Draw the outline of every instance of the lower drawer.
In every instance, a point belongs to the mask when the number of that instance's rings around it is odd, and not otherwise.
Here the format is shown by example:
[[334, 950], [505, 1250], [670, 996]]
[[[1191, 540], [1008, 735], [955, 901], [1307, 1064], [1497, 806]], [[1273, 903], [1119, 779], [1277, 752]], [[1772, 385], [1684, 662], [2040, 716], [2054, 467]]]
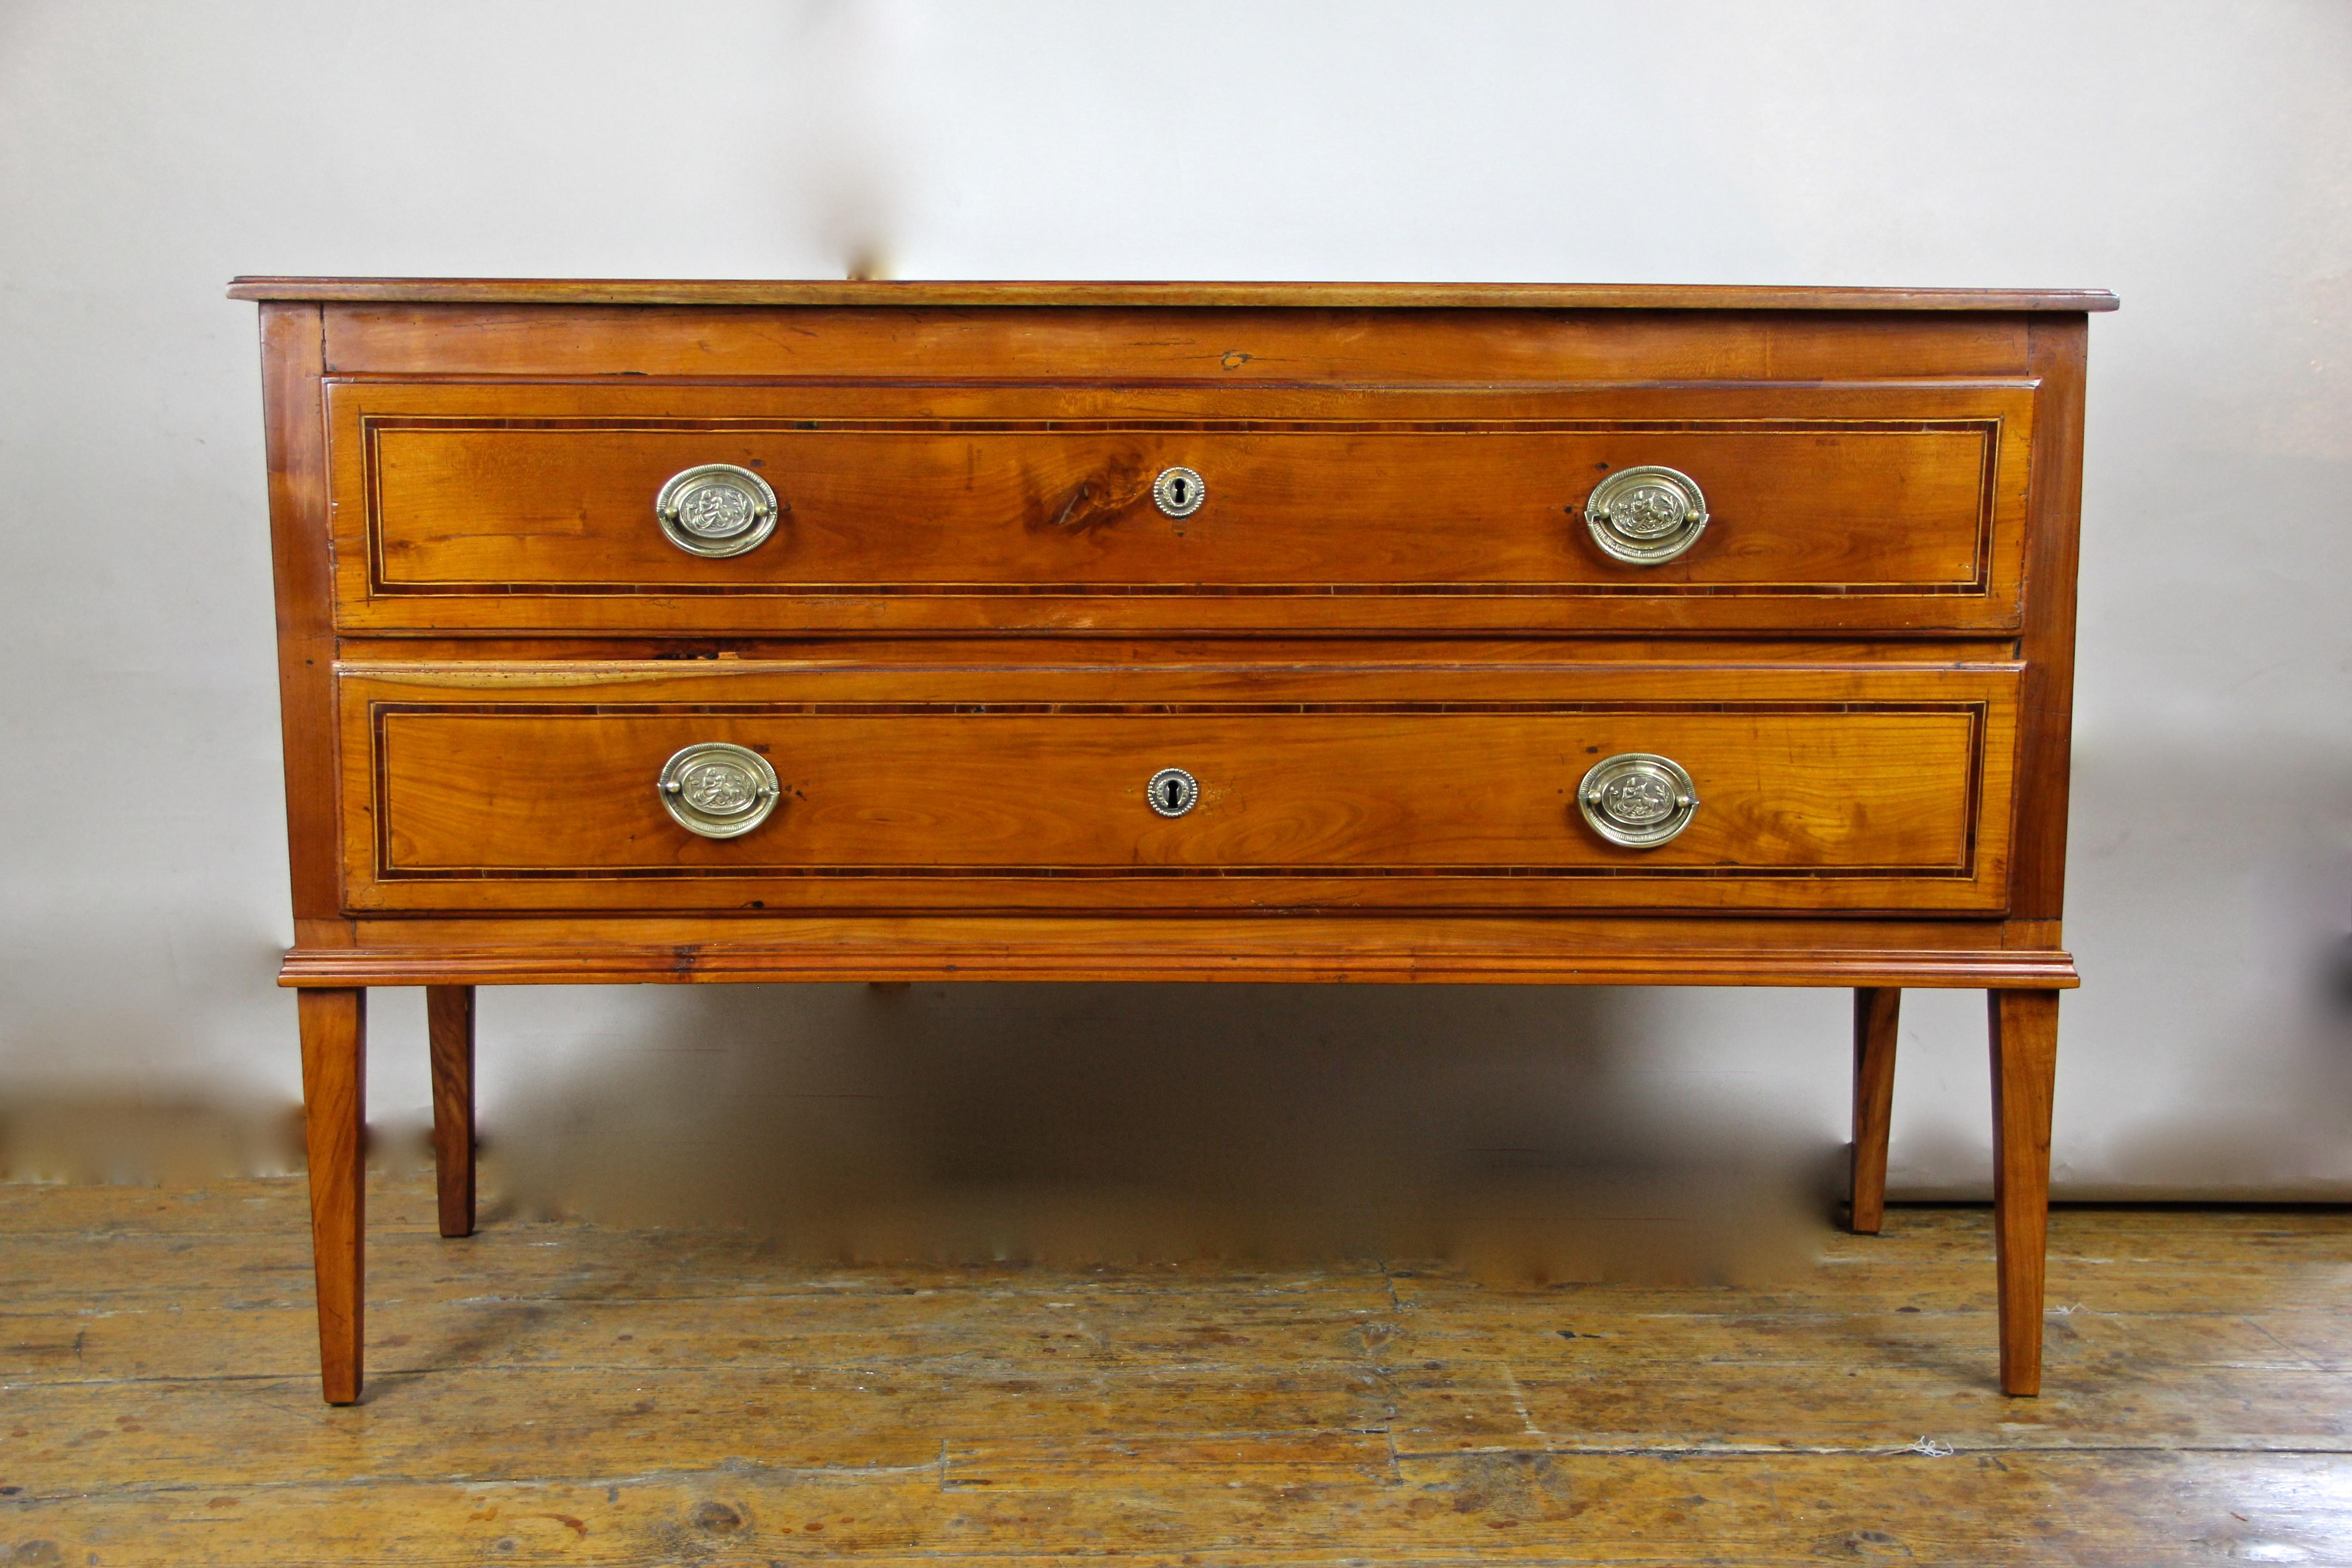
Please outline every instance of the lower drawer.
[[698, 664], [355, 666], [342, 670], [346, 907], [355, 911], [1204, 910], [1324, 908], [1625, 909], [2000, 912], [2004, 903], [2018, 677], [2013, 666], [1811, 668], [1552, 666], [1292, 668], [868, 669], [730, 661]]

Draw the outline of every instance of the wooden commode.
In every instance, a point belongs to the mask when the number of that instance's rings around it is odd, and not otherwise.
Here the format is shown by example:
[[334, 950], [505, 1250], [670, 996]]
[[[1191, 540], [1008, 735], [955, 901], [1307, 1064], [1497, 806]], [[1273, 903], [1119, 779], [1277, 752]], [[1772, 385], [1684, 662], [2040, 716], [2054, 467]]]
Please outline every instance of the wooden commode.
[[299, 991], [326, 1398], [361, 1394], [364, 988], [427, 986], [444, 1234], [473, 1228], [473, 989], [477, 984], [960, 979], [1394, 981], [1836, 986], [1856, 991], [1853, 1227], [1879, 1228], [1900, 988], [1982, 987], [1990, 995], [2002, 1387], [2036, 1392], [2057, 992], [2077, 982], [2060, 940], [2086, 313], [2114, 308], [2108, 294], [1697, 287], [610, 282], [240, 278], [232, 296], [261, 302], [296, 939], [281, 979]]

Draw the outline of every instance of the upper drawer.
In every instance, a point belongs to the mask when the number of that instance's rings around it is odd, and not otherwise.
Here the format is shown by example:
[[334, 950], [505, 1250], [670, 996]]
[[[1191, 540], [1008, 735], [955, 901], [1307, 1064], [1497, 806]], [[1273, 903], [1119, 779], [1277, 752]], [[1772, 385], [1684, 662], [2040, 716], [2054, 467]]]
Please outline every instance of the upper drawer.
[[[941, 388], [335, 382], [330, 388], [340, 622], [346, 630], [790, 633], [835, 631], [1166, 631], [2005, 630], [2017, 624], [2032, 389], [2014, 383], [1546, 390]], [[715, 557], [681, 548], [660, 523], [656, 501], [673, 476], [711, 465], [758, 476], [776, 500], [773, 529], [743, 553]], [[1597, 485], [1633, 468], [1669, 471], [1606, 521], [1590, 516]], [[1195, 476], [1205, 494], [1155, 494], [1155, 478], [1176, 468]]]

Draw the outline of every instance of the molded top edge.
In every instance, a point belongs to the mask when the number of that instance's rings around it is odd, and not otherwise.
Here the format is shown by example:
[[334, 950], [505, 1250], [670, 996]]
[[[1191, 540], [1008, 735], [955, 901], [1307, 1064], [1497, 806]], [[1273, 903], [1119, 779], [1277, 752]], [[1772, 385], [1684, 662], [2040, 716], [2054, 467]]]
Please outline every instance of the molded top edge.
[[228, 287], [230, 298], [267, 301], [588, 305], [1018, 307], [1426, 308], [2048, 311], [2113, 311], [2120, 301], [2108, 291], [1694, 285], [1139, 282], [793, 280], [679, 280], [238, 277]]

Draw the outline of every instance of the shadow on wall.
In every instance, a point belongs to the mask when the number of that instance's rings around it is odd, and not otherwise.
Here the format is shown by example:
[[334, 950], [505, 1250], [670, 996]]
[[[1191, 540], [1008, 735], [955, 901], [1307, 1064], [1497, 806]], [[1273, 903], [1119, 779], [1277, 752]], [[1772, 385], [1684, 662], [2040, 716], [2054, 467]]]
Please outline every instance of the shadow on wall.
[[1195, 1257], [1443, 1256], [1519, 1278], [1729, 1279], [1807, 1257], [1825, 1204], [1777, 1140], [1749, 1141], [1730, 1128], [1667, 1130], [1633, 1104], [1621, 1052], [1638, 993], [1591, 989], [1217, 986], [918, 986], [908, 988], [712, 987], [663, 1010], [666, 1038], [626, 1044], [576, 1086], [512, 1083], [485, 1171], [503, 1203], [537, 1216], [583, 1213], [629, 1224], [730, 1223], [756, 1229], [806, 1258], [1027, 1259], [1060, 1262]]
[[[2084, 981], [2062, 1007], [2059, 1119], [2077, 1118], [2053, 1180], [2063, 1196], [2084, 1199], [2336, 1201], [2352, 1195], [2352, 762], [2338, 747], [2282, 736], [2259, 747], [2124, 750], [2078, 745], [2075, 761], [2067, 932]], [[2069, 1103], [2077, 1084], [2092, 1086], [2093, 1101]]]
[[[1840, 1148], [1790, 1160], [1791, 1130], [1645, 1100], [1636, 1045], [1651, 994], [1598, 988], [961, 985], [662, 988], [648, 1006], [614, 1009], [601, 991], [603, 1029], [560, 1074], [501, 1049], [500, 1010], [531, 1005], [510, 992], [482, 992], [482, 1069], [499, 1108], [484, 1136], [485, 1224], [510, 1216], [632, 1225], [746, 1227], [805, 1260], [1034, 1260], [1066, 1264], [1197, 1259], [1446, 1258], [1496, 1281], [1756, 1281], [1811, 1265], [1843, 1180]], [[131, 1116], [98, 1106], [24, 1108], [0, 1124], [0, 1165], [21, 1179], [285, 1168], [299, 1162], [299, 1118], [271, 1123], [189, 1105]], [[398, 1171], [427, 1163], [425, 1127], [377, 1125], [372, 1164]], [[395, 1019], [379, 1018], [376, 1052], [421, 1047]]]
[[1059, 1262], [1189, 1257], [1444, 1256], [1517, 1277], [1685, 1279], [1738, 1276], [1803, 1256], [1825, 1204], [1789, 1166], [1784, 1139], [1750, 1143], [1731, 1129], [1666, 1128], [1632, 1105], [1620, 1053], [1637, 992], [1543, 988], [921, 985], [900, 991], [833, 985], [782, 998], [768, 988], [710, 987], [667, 1014], [669, 1038], [606, 1058], [614, 1071], [572, 1087], [515, 1085], [487, 1164], [504, 1202], [533, 1214], [589, 1213], [621, 1223], [739, 1223], [811, 1258], [1032, 1259]]
[[301, 1108], [187, 1096], [155, 1100], [93, 1094], [16, 1094], [0, 1102], [0, 1180], [194, 1187], [224, 1176], [282, 1176], [300, 1172], [304, 1164]]

